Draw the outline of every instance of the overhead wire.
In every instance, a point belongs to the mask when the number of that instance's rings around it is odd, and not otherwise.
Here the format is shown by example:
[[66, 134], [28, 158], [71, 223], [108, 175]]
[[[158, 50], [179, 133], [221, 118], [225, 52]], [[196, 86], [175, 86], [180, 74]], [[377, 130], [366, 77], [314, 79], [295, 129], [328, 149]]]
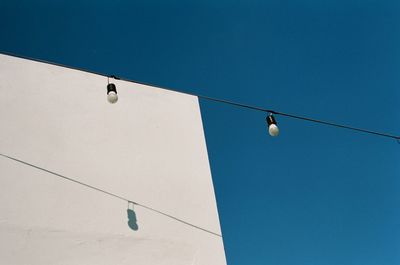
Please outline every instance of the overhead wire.
[[396, 135], [384, 132], [375, 131], [367, 129], [359, 128], [351, 126], [333, 122], [321, 120], [295, 114], [291, 114], [271, 109], [264, 108], [255, 106], [212, 97], [202, 95], [194, 93], [181, 91], [169, 88], [164, 87], [160, 87], [155, 85], [137, 81], [130, 79], [124, 78], [114, 75], [109, 75], [89, 70], [76, 67], [67, 66], [62, 64], [39, 59], [22, 56], [7, 52], [2, 51], [0, 54], [2, 54], [19, 58], [48, 64], [70, 69], [81, 71], [101, 76], [106, 77], [108, 83], [110, 78], [124, 81], [132, 83], [139, 84], [156, 87], [160, 89], [166, 90], [189, 95], [197, 97], [201, 99], [215, 102], [234, 106], [273, 114], [301, 120], [315, 123], [354, 131], [382, 137], [390, 138], [395, 140], [400, 141], [400, 135]]
[[[231, 101], [202, 95], [189, 92], [179, 91], [174, 89], [156, 86], [152, 84], [145, 83], [125, 78], [118, 77], [114, 75], [109, 75], [80, 68], [64, 65], [59, 63], [51, 62], [39, 59], [22, 56], [2, 51], [0, 54], [11, 56], [19, 58], [57, 66], [61, 67], [85, 72], [101, 76], [106, 77], [108, 84], [110, 78], [124, 81], [132, 83], [156, 87], [160, 89], [181, 93], [197, 97], [201, 99], [247, 109], [268, 113], [301, 120], [350, 130], [383, 137], [391, 138], [400, 141], [400, 136], [392, 134], [364, 129], [338, 123], [331, 122], [288, 113], [241, 103]], [[220, 237], [221, 235], [193, 224], [153, 208], [133, 201], [129, 199], [110, 192], [85, 183], [38, 166], [13, 157], [0, 153], [0, 156], [45, 172], [47, 173], [75, 183], [97, 191], [107, 195], [144, 208], [172, 219], [189, 226]]]
[[400, 140], [400, 136], [392, 135], [394, 134], [383, 133], [375, 131], [344, 125], [336, 123], [320, 120], [306, 117], [277, 111], [270, 109], [263, 108], [230, 101], [213, 98], [199, 95], [197, 95], [199, 98], [231, 105], [243, 108], [252, 109], [252, 110], [265, 112], [292, 118], [322, 124], [351, 130], [371, 134], [391, 138], [398, 140]]

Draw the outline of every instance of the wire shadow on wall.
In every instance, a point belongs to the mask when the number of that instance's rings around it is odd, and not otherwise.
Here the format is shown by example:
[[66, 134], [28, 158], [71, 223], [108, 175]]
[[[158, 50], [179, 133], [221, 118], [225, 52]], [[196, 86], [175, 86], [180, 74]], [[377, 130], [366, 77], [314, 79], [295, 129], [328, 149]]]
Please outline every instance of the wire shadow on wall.
[[138, 230], [137, 219], [136, 214], [133, 208], [134, 205], [144, 208], [155, 213], [157, 213], [166, 217], [174, 220], [183, 224], [202, 231], [213, 235], [218, 237], [222, 237], [222, 235], [206, 229], [173, 216], [161, 211], [151, 207], [129, 200], [128, 199], [113, 193], [82, 182], [77, 180], [60, 174], [41, 167], [27, 162], [7, 155], [0, 152], [0, 157], [2, 157], [16, 162], [36, 169], [71, 182], [84, 186], [90, 189], [95, 190], [111, 197], [113, 197], [123, 201], [128, 202], [128, 207], [127, 211], [128, 217], [128, 225], [132, 230], [136, 231]]

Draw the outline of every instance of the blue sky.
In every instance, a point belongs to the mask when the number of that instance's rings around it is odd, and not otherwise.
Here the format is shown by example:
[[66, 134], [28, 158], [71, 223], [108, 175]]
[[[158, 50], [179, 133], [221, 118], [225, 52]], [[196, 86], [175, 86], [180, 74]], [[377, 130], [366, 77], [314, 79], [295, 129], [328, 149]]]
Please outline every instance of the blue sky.
[[[151, 1], [20, 1], [2, 0], [0, 4], [1, 51], [41, 59], [181, 90], [341, 123], [399, 134], [400, 70], [400, 1], [339, 0], [333, 1]], [[201, 100], [202, 112], [228, 263], [232, 265], [244, 264], [299, 265], [398, 265], [400, 261], [400, 167], [399, 161], [400, 146], [396, 141], [318, 125], [277, 116], [281, 132], [278, 138], [269, 138], [265, 123], [265, 114]]]

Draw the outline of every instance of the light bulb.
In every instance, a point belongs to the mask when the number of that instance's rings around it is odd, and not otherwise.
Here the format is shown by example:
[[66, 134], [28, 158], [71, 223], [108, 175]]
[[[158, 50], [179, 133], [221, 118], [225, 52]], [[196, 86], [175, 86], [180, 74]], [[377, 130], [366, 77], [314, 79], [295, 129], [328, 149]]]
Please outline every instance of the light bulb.
[[279, 129], [277, 125], [275, 124], [270, 124], [268, 130], [270, 135], [274, 137], [279, 135]]
[[277, 125], [277, 123], [273, 115], [271, 114], [269, 114], [266, 119], [268, 126], [268, 130], [270, 135], [274, 137], [279, 135], [279, 129]]
[[118, 96], [116, 92], [112, 91], [110, 91], [107, 96], [107, 99], [109, 103], [113, 104], [117, 102], [118, 100]]
[[118, 97], [116, 88], [115, 84], [111, 83], [110, 82], [107, 86], [107, 99], [109, 103], [113, 104], [117, 102], [118, 101]]

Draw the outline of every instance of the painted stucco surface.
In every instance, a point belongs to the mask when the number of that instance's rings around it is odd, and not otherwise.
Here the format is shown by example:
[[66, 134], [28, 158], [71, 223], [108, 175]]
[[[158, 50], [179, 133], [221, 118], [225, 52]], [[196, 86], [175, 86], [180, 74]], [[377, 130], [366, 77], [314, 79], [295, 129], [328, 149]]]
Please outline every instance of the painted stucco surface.
[[[119, 101], [111, 106], [106, 99], [107, 78], [92, 74], [8, 56], [0, 55], [0, 121], [0, 152], [152, 208], [214, 233], [221, 234], [198, 101], [195, 97], [143, 85], [117, 80], [112, 80], [117, 86]], [[226, 264], [222, 238], [142, 207], [134, 205], [138, 228], [137, 232], [128, 227], [127, 202], [0, 156], [0, 264], [97, 264]]]

